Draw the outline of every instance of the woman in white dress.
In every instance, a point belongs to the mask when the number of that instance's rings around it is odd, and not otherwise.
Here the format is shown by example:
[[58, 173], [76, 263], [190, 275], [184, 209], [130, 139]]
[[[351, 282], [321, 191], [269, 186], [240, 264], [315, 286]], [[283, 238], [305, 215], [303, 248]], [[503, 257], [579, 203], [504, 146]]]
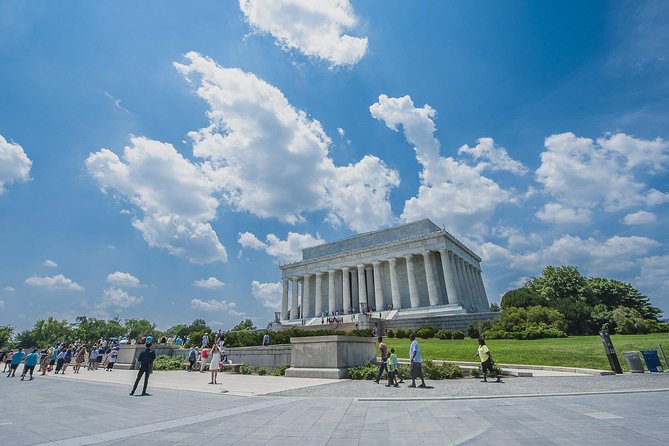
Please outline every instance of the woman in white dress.
[[211, 355], [211, 361], [209, 366], [211, 373], [211, 382], [208, 384], [217, 384], [216, 380], [220, 365], [221, 359], [221, 351], [218, 345], [214, 344]]

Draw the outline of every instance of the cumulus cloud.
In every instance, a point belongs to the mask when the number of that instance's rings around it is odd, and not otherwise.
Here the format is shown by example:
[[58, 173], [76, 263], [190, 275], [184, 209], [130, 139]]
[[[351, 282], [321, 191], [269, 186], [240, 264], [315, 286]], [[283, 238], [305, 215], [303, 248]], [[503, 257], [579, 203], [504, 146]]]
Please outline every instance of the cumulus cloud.
[[15, 182], [25, 182], [30, 179], [29, 175], [32, 163], [21, 146], [15, 143], [9, 142], [0, 134], [0, 196], [5, 192], [5, 185], [11, 184]]
[[666, 268], [669, 263], [669, 255], [659, 255], [657, 256], [651, 256], [640, 259], [640, 275], [634, 279], [646, 290], [652, 291], [657, 297], [669, 295], [669, 269]]
[[647, 186], [640, 178], [642, 173], [656, 173], [664, 170], [669, 160], [669, 142], [659, 139], [652, 141], [632, 137], [625, 134], [617, 134], [593, 140], [588, 138], [578, 137], [572, 133], [550, 135], [545, 141], [545, 150], [541, 155], [541, 165], [536, 172], [536, 180], [543, 185], [545, 191], [562, 204], [574, 208], [594, 209], [599, 208], [609, 212], [618, 211], [641, 205], [653, 206], [669, 201], [669, 194]]
[[11, 286], [7, 286], [3, 288], [5, 289], [4, 290], [8, 292], [15, 292], [15, 288]]
[[260, 250], [264, 249], [268, 246], [261, 241], [253, 233], [246, 231], [248, 232], [240, 233], [238, 235], [238, 242], [243, 248], [247, 248], [256, 250]]
[[[342, 223], [356, 231], [370, 230], [392, 223], [393, 219], [388, 197], [391, 189], [399, 184], [398, 173], [389, 169], [379, 158], [368, 155], [357, 163], [341, 167], [335, 166], [327, 151], [332, 142], [318, 121], [310, 118], [303, 112], [293, 107], [280, 90], [249, 73], [233, 68], [220, 67], [212, 60], [193, 52], [186, 54], [189, 64], [174, 64], [185, 78], [197, 86], [197, 94], [209, 104], [209, 126], [189, 134], [193, 141], [193, 154], [205, 160], [203, 168], [220, 189], [224, 201], [238, 211], [247, 211], [264, 218], [274, 217], [284, 222], [294, 224], [305, 220], [304, 213], [325, 209], [329, 211], [329, 222]], [[343, 206], [342, 199], [357, 193], [355, 206]]]
[[191, 307], [197, 309], [203, 310], [209, 312], [221, 311], [225, 311], [232, 315], [239, 316], [245, 315], [245, 313], [241, 312], [236, 309], [236, 303], [232, 302], [228, 302], [224, 300], [220, 300], [212, 299], [208, 300], [192, 299], [191, 302]]
[[598, 240], [592, 237], [585, 238], [569, 235], [565, 235], [553, 241], [551, 245], [535, 250], [520, 252], [489, 242], [485, 242], [478, 247], [484, 261], [528, 272], [534, 272], [546, 265], [566, 264], [579, 265], [588, 270], [590, 274], [603, 274], [609, 272], [616, 272], [625, 271], [635, 267], [637, 259], [646, 255], [652, 250], [660, 246], [659, 242], [650, 238], [638, 236], [613, 236], [605, 240]]
[[641, 210], [640, 211], [626, 215], [623, 219], [623, 223], [627, 225], [634, 225], [655, 223], [657, 219], [656, 215], [653, 213]]
[[49, 259], [48, 259], [43, 262], [43, 266], [46, 267], [51, 268], [55, 268], [59, 265], [57, 263]]
[[209, 222], [215, 218], [218, 201], [214, 196], [216, 188], [200, 166], [193, 164], [176, 151], [172, 145], [140, 137], [132, 137], [130, 146], [125, 147], [122, 159], [108, 149], [103, 149], [90, 155], [86, 161], [87, 170], [98, 182], [103, 193], [111, 190], [139, 208], [143, 214], [141, 218], [133, 218], [132, 223], [142, 234], [149, 246], [163, 248], [172, 254], [188, 258], [192, 263], [206, 263], [216, 261], [227, 261], [227, 253]]
[[75, 282], [61, 274], [50, 277], [45, 277], [33, 276], [26, 279], [24, 283], [33, 286], [56, 290], [63, 290], [84, 291], [84, 288]]
[[240, 242], [242, 246], [258, 250], [263, 250], [269, 255], [273, 257], [280, 263], [288, 263], [302, 260], [302, 250], [306, 248], [319, 245], [326, 242], [317, 233], [315, 237], [308, 233], [304, 234], [289, 232], [286, 239], [282, 240], [274, 234], [268, 234], [266, 238], [266, 243], [261, 242], [254, 234], [247, 232], [245, 236], [246, 246]]
[[226, 285], [221, 281], [214, 277], [210, 277], [206, 279], [200, 279], [193, 282], [193, 285], [200, 288], [212, 289], [216, 289], [224, 287]]
[[131, 274], [126, 272], [121, 272], [117, 271], [110, 274], [106, 278], [107, 282], [113, 285], [124, 287], [140, 287], [141, 283], [139, 279]]
[[282, 296], [282, 287], [280, 282], [272, 283], [263, 283], [254, 280], [252, 283], [252, 295], [265, 307], [277, 311], [280, 309]]
[[115, 287], [111, 287], [104, 290], [101, 303], [99, 304], [99, 308], [105, 308], [116, 307], [127, 308], [138, 304], [143, 301], [143, 297], [139, 296], [139, 297], [130, 295], [124, 290]]
[[240, 0], [240, 7], [250, 25], [263, 32], [271, 34], [276, 39], [276, 43], [286, 49], [296, 49], [305, 55], [327, 60], [333, 65], [354, 65], [365, 55], [367, 48], [367, 38], [347, 35], [345, 31], [356, 27], [357, 19], [348, 0]]
[[464, 145], [458, 149], [458, 154], [468, 153], [477, 163], [475, 167], [479, 171], [487, 170], [496, 171], [508, 171], [517, 175], [525, 175], [529, 170], [520, 162], [511, 158], [505, 148], [496, 146], [492, 138], [480, 138], [477, 142], [477, 146], [471, 147], [468, 145]]
[[544, 207], [535, 214], [542, 221], [566, 224], [581, 224], [588, 223], [591, 219], [594, 213], [588, 209], [580, 208], [572, 208], [556, 202], [549, 202], [544, 205]]
[[[390, 98], [385, 95], [379, 95], [379, 101], [370, 106], [370, 112], [373, 117], [384, 122], [391, 130], [398, 131], [401, 126], [408, 142], [414, 146], [417, 160], [422, 166], [418, 195], [406, 201], [400, 220], [409, 221], [427, 217], [438, 223], [443, 223], [456, 233], [471, 232], [472, 227], [479, 224], [492, 214], [498, 205], [516, 201], [515, 195], [501, 187], [493, 180], [481, 174], [481, 170], [487, 169], [508, 170], [517, 173], [524, 173], [524, 166], [510, 158], [505, 149], [496, 147], [493, 140], [489, 138], [480, 139], [477, 147], [462, 146], [461, 151], [481, 160], [477, 166], [471, 166], [464, 162], [440, 155], [440, 144], [434, 135], [436, 128], [433, 119], [437, 112], [427, 104], [420, 108], [415, 107], [411, 97]], [[499, 166], [493, 166], [493, 162], [500, 162]]]

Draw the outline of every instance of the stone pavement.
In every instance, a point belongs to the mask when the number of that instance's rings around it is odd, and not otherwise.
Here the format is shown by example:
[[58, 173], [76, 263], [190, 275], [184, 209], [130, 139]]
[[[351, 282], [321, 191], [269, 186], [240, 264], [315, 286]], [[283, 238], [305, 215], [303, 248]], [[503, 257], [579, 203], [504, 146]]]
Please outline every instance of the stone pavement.
[[[4, 409], [0, 419], [0, 444], [5, 445], [174, 445], [230, 444], [243, 445], [417, 445], [571, 445], [656, 445], [669, 444], [669, 392], [660, 390], [650, 392], [585, 395], [418, 401], [370, 401], [349, 397], [285, 397], [265, 396], [245, 397], [149, 387], [153, 397], [129, 397], [127, 385], [51, 377], [39, 377], [31, 382], [22, 382], [17, 378], [0, 377], [0, 394]], [[519, 378], [508, 384], [519, 386], [532, 380], [540, 381], [545, 378]], [[363, 382], [378, 393], [390, 389]], [[481, 388], [493, 389], [496, 385], [479, 383]], [[658, 378], [646, 375], [647, 383]], [[596, 377], [593, 382], [607, 377]]]

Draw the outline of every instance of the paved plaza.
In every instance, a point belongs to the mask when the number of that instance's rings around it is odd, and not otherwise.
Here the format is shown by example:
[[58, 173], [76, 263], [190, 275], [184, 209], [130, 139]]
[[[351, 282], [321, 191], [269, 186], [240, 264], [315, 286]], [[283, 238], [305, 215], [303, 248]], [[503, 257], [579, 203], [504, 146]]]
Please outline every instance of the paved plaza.
[[[209, 377], [200, 373], [169, 372], [169, 380], [182, 379], [184, 390], [149, 385], [150, 397], [128, 397], [129, 384], [109, 381], [131, 380], [132, 372], [123, 373], [98, 371], [79, 375], [38, 377], [30, 382], [22, 382], [17, 378], [0, 377], [0, 391], [4, 407], [0, 420], [0, 445], [200, 445], [204, 444], [267, 445], [469, 445], [657, 445], [669, 443], [669, 374], [602, 377], [552, 377], [510, 378], [503, 384], [484, 384], [472, 379], [428, 382], [434, 389], [399, 389], [398, 400], [386, 399], [393, 390], [370, 382], [341, 381], [333, 384], [291, 383], [292, 378], [261, 377], [223, 374], [220, 381], [239, 388], [237, 394], [199, 391], [191, 387]], [[275, 387], [279, 394], [260, 396], [238, 396], [259, 386], [264, 379], [266, 388]], [[574, 393], [567, 396], [525, 396], [539, 393]], [[160, 380], [158, 371], [151, 379]], [[585, 391], [600, 393], [578, 394]]]

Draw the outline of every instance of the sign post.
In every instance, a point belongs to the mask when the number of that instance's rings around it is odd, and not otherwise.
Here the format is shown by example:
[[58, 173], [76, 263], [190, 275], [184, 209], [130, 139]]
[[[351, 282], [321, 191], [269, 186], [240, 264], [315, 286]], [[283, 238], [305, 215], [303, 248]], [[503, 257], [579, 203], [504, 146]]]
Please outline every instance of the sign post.
[[622, 374], [623, 372], [618, 359], [608, 331], [600, 331], [600, 337], [610, 365], [611, 369], [617, 374]]

